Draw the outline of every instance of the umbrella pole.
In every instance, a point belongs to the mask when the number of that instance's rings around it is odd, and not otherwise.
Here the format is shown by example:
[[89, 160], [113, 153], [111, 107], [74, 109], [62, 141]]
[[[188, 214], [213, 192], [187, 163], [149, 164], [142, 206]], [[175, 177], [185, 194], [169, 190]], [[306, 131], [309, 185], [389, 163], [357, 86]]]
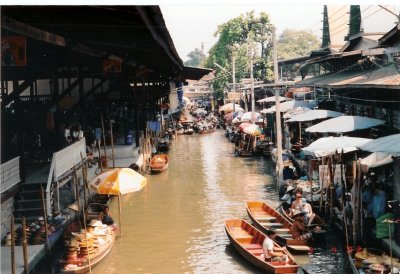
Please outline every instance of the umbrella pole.
[[119, 225], [120, 237], [122, 237], [122, 231], [121, 216], [121, 195], [119, 192], [118, 196], [118, 200], [119, 212]]

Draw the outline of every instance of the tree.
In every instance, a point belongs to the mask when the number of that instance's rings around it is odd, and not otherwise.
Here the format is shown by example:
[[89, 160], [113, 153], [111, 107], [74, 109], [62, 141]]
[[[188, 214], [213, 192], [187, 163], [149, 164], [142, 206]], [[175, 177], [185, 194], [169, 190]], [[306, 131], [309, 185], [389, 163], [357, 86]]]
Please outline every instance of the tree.
[[320, 39], [315, 35], [310, 32], [302, 30], [297, 30], [285, 29], [278, 39], [277, 44], [278, 60], [281, 60], [310, 55], [311, 51], [320, 48]]
[[[219, 26], [215, 34], [218, 38], [217, 43], [209, 50], [209, 54], [204, 63], [204, 67], [212, 67], [216, 68], [216, 78], [213, 82], [213, 87], [216, 92], [216, 97], [221, 98], [228, 82], [231, 82], [232, 76], [232, 54], [235, 54], [235, 64], [236, 68], [235, 75], [237, 83], [244, 77], [249, 77], [249, 66], [250, 60], [248, 54], [248, 43], [251, 41], [256, 42], [258, 51], [254, 62], [255, 76], [260, 79], [268, 80], [272, 74], [271, 69], [270, 55], [271, 39], [271, 26], [268, 14], [263, 12], [257, 17], [253, 11], [237, 17]], [[225, 68], [225, 71], [214, 64], [216, 63]]]
[[205, 55], [202, 49], [197, 48], [193, 51], [189, 52], [190, 53], [186, 56], [190, 58], [190, 59], [184, 63], [185, 66], [198, 67], [199, 67], [205, 58]]

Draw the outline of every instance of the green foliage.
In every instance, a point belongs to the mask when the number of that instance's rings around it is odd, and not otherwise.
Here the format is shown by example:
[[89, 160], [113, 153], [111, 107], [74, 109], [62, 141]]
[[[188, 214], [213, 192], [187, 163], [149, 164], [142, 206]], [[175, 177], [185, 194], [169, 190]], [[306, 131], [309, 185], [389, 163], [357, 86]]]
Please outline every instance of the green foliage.
[[190, 58], [190, 59], [184, 63], [185, 66], [198, 67], [200, 67], [201, 64], [205, 58], [205, 54], [204, 54], [203, 50], [197, 48], [193, 51], [192, 51], [186, 56]]
[[[249, 72], [250, 57], [249, 54], [249, 41], [253, 41], [255, 46], [254, 48], [256, 53], [253, 57], [254, 69], [254, 76], [258, 79], [267, 80], [272, 78], [271, 63], [270, 59], [271, 51], [271, 30], [272, 26], [270, 23], [268, 14], [263, 12], [256, 16], [254, 11], [238, 16], [219, 26], [214, 36], [218, 36], [218, 41], [209, 51], [209, 56], [204, 60], [203, 67], [216, 68], [216, 78], [213, 82], [213, 86], [214, 90], [218, 95], [222, 96], [228, 82], [232, 82], [232, 55], [235, 54], [235, 75], [236, 81], [238, 84], [243, 77], [250, 77]], [[224, 70], [213, 64], [216, 63], [226, 69]]]
[[282, 60], [287, 59], [294, 58], [302, 56], [306, 56], [310, 54], [312, 50], [318, 49], [320, 46], [320, 39], [315, 35], [307, 31], [299, 30], [301, 31], [295, 30], [286, 29], [280, 36], [277, 42], [278, 60]]

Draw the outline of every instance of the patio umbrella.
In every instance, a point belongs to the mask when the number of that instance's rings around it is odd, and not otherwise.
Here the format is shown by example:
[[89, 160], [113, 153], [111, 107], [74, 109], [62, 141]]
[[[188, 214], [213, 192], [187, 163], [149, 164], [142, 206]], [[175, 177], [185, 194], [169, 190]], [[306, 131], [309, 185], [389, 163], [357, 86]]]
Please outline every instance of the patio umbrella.
[[283, 116], [283, 118], [291, 118], [298, 115], [311, 111], [312, 109], [305, 107], [296, 107], [298, 108], [288, 110]]
[[[273, 102], [277, 101], [276, 100], [275, 96], [271, 96], [269, 97], [264, 98], [256, 101], [259, 103]], [[287, 101], [292, 99], [290, 98], [288, 98], [280, 96], [279, 95], [278, 100], [282, 102], [283, 101]]]
[[91, 181], [90, 186], [99, 194], [118, 195], [119, 211], [120, 234], [122, 235], [121, 222], [121, 206], [120, 195], [133, 192], [140, 191], [147, 184], [147, 179], [140, 174], [133, 170], [129, 168], [116, 168], [100, 174], [94, 179]]
[[312, 121], [312, 120], [328, 118], [332, 117], [332, 118], [341, 116], [344, 114], [339, 112], [328, 110], [319, 109], [315, 109], [309, 111], [298, 114], [293, 114], [289, 120], [286, 121], [289, 122], [297, 122]]
[[306, 155], [314, 155], [317, 157], [328, 156], [326, 155], [334, 154], [336, 151], [345, 153], [357, 150], [358, 146], [369, 143], [371, 139], [364, 138], [350, 137], [346, 136], [334, 137], [324, 137], [317, 140], [312, 143], [308, 146], [302, 149]]
[[[242, 117], [241, 116], [241, 121], [251, 121], [252, 116], [252, 112], [248, 112], [244, 113]], [[261, 114], [257, 112], [255, 112], [254, 115], [254, 119], [257, 120], [259, 119], [257, 118], [259, 118]]]
[[[300, 101], [292, 100], [294, 101], [287, 101], [280, 104], [280, 112], [285, 112], [291, 109], [296, 109], [294, 108], [301, 107], [312, 108], [316, 106], [316, 103], [314, 102]], [[275, 105], [270, 108], [262, 111], [265, 113], [271, 113], [276, 111], [276, 107]]]
[[384, 137], [376, 139], [367, 144], [363, 145], [359, 147], [361, 150], [372, 152], [381, 152], [396, 153], [400, 153], [400, 134], [393, 134], [395, 135], [391, 135]]
[[385, 122], [381, 120], [360, 116], [338, 116], [340, 117], [333, 118], [322, 122], [310, 127], [306, 128], [306, 132], [313, 132], [328, 133], [326, 132], [338, 133], [349, 132], [357, 130], [369, 128], [380, 125], [384, 124]]
[[242, 123], [238, 126], [239, 130], [244, 132], [244, 129], [249, 126], [253, 124], [250, 123], [244, 122]]
[[252, 124], [244, 128], [244, 132], [251, 135], [256, 136], [262, 135], [263, 131], [258, 125]]
[[[229, 103], [224, 105], [219, 108], [219, 112], [224, 111], [225, 113], [232, 112], [233, 110], [233, 104], [231, 103]], [[243, 108], [239, 107], [241, 106], [237, 104], [235, 104], [235, 111], [240, 111], [238, 110], [244, 111]]]

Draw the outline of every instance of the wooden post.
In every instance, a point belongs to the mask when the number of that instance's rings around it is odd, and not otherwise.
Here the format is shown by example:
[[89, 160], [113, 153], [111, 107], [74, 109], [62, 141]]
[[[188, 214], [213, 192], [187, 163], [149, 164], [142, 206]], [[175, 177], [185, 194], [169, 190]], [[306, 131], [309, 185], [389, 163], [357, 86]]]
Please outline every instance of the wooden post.
[[45, 231], [46, 245], [46, 249], [50, 254], [50, 248], [48, 236], [48, 226], [47, 217], [46, 204], [44, 196], [44, 191], [42, 185], [41, 187], [41, 194], [42, 204], [44, 219]]
[[14, 216], [11, 216], [11, 268], [12, 274], [15, 274], [16, 272], [16, 268], [15, 251], [15, 235], [14, 220]]
[[[82, 176], [83, 183], [84, 195], [84, 202], [83, 204], [85, 208], [87, 204], [87, 190], [90, 191], [86, 188], [88, 187], [87, 184], [86, 172], [84, 164], [82, 152], [80, 154], [81, 158], [81, 162]], [[89, 195], [90, 197], [90, 193], [89, 191]]]
[[112, 127], [112, 123], [110, 118], [110, 130], [111, 140], [112, 154], [113, 168], [115, 168], [115, 164], [114, 149], [113, 134]]
[[80, 204], [80, 198], [79, 183], [78, 183], [76, 171], [75, 167], [74, 165], [73, 172], [73, 182], [75, 186], [76, 192], [76, 197], [75, 197], [77, 201], [78, 208], [79, 210], [81, 209]]
[[105, 132], [104, 125], [103, 116], [101, 112], [101, 119], [102, 129], [103, 137], [104, 155], [107, 162], [106, 142], [105, 135]]
[[98, 159], [99, 157], [98, 162], [98, 164], [102, 173], [103, 170], [101, 160], [101, 150], [100, 143], [98, 143]]
[[[87, 233], [86, 220], [85, 207], [83, 207], [83, 225], [85, 230], [85, 234]], [[89, 273], [91, 273], [91, 265], [90, 254], [87, 255], [88, 259]], [[88, 242], [86, 239], [86, 246], [87, 250], [89, 250], [88, 246]]]
[[30, 273], [29, 272], [28, 254], [28, 248], [26, 230], [26, 222], [25, 217], [22, 217], [22, 236], [23, 250], [24, 266], [24, 270], [26, 274]]

